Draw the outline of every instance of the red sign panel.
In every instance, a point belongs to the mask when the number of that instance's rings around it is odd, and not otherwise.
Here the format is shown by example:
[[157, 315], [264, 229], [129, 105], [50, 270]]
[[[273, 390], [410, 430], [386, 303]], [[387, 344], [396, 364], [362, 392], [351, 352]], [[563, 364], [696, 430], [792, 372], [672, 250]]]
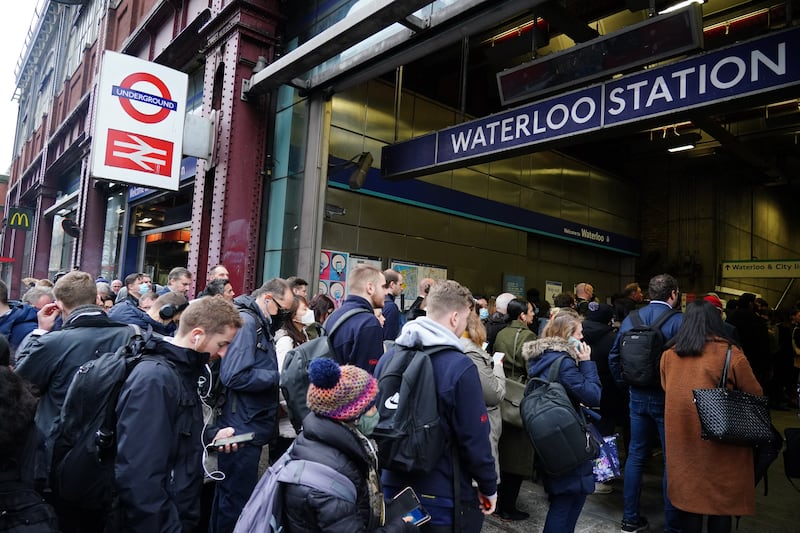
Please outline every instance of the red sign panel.
[[147, 136], [141, 134], [109, 129], [106, 147], [105, 164], [109, 166], [145, 172], [171, 177], [173, 150], [174, 145], [172, 142]]

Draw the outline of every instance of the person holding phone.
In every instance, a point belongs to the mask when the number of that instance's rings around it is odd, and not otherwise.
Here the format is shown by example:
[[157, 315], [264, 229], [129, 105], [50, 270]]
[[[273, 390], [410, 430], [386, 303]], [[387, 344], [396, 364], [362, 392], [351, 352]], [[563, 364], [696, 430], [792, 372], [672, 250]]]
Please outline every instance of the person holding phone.
[[290, 451], [291, 458], [320, 462], [347, 476], [356, 488], [356, 502], [352, 503], [304, 485], [287, 483], [284, 494], [285, 522], [287, 533], [316, 531], [357, 533], [362, 532], [414, 532], [419, 530], [413, 523], [414, 504], [390, 520], [386, 521], [385, 506], [378, 470], [377, 448], [369, 436], [379, 420], [379, 414], [375, 404], [378, 391], [378, 382], [371, 374], [354, 365], [339, 365], [331, 359], [321, 358], [310, 361], [309, 370], [310, 383], [307, 395], [307, 402], [310, 412], [303, 421], [303, 428]]

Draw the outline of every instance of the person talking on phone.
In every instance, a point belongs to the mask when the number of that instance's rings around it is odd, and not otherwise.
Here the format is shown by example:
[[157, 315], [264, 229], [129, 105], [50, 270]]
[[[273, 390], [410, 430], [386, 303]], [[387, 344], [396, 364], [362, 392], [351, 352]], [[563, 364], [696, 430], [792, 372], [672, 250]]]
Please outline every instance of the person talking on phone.
[[[580, 412], [581, 404], [591, 407], [599, 406], [601, 394], [601, 385], [595, 362], [591, 360], [591, 348], [583, 340], [582, 318], [572, 309], [562, 308], [551, 316], [542, 333], [542, 338], [523, 344], [522, 355], [528, 366], [529, 378], [546, 378], [552, 365], [561, 355], [567, 355], [560, 363], [558, 381], [563, 385], [575, 409]], [[542, 475], [544, 488], [549, 500], [549, 507], [544, 526], [543, 533], [566, 533], [574, 530], [587, 496], [595, 491], [595, 485], [591, 458], [565, 475], [556, 477], [548, 475], [544, 468], [539, 469]]]
[[385, 521], [385, 507], [378, 469], [377, 448], [369, 437], [380, 418], [375, 404], [378, 391], [378, 381], [365, 370], [353, 365], [340, 366], [332, 359], [320, 358], [312, 361], [309, 366], [310, 383], [307, 395], [307, 402], [310, 412], [303, 421], [303, 428], [290, 451], [291, 458], [320, 462], [343, 474], [352, 481], [356, 489], [356, 501], [352, 503], [322, 491], [301, 484], [286, 484], [284, 494], [285, 524], [287, 533], [324, 532], [358, 533], [363, 532], [411, 532], [418, 531], [410, 516], [405, 518], [400, 514], [390, 522]]

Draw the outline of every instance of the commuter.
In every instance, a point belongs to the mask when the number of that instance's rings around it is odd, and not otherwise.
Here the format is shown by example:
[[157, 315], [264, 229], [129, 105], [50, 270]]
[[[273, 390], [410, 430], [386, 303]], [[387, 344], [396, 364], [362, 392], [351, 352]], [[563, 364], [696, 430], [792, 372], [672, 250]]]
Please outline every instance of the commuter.
[[6, 338], [4, 335], [0, 335], [0, 366], [11, 367], [13, 368], [10, 350], [10, 347]]
[[307, 294], [308, 282], [301, 278], [295, 276], [291, 276], [286, 280], [295, 296], [302, 296], [303, 298], [307, 298]]
[[333, 312], [324, 326], [329, 330], [337, 324], [343, 314], [351, 310], [360, 309], [367, 311], [353, 315], [337, 329], [331, 340], [335, 360], [340, 364], [353, 364], [372, 373], [379, 358], [383, 352], [383, 330], [378, 319], [374, 316], [373, 309], [383, 307], [386, 281], [382, 272], [371, 266], [364, 264], [360, 264], [350, 272], [348, 280], [348, 295], [339, 309]]
[[498, 445], [502, 430], [502, 418], [500, 408], [500, 404], [505, 396], [506, 380], [502, 360], [495, 365], [492, 358], [482, 347], [486, 339], [486, 331], [478, 315], [473, 313], [468, 317], [466, 329], [462, 335], [461, 342], [464, 353], [470, 358], [478, 369], [484, 401], [489, 418], [491, 447], [495, 463], [495, 470], [500, 484], [500, 469]]
[[428, 294], [430, 289], [434, 282], [434, 280], [430, 278], [424, 278], [418, 282], [418, 295], [407, 311], [406, 316], [406, 321], [411, 321], [421, 316], [425, 316], [426, 303], [425, 299]]
[[740, 347], [728, 336], [718, 311], [709, 302], [698, 300], [688, 304], [682, 325], [673, 339], [672, 347], [665, 352], [661, 361], [661, 382], [665, 392], [665, 447], [668, 495], [674, 506], [679, 510], [683, 533], [700, 533], [703, 529], [703, 518], [707, 517], [707, 532], [731, 532], [732, 516], [755, 515], [755, 491], [752, 447], [700, 439], [701, 429], [691, 390], [717, 387], [728, 351], [732, 351], [726, 386], [751, 394], [762, 395], [762, 389]]
[[226, 478], [216, 485], [209, 533], [223, 533], [232, 531], [239, 516], [258, 480], [259, 464], [263, 446], [269, 444], [277, 435], [279, 395], [279, 369], [275, 349], [273, 332], [288, 319], [293, 300], [292, 292], [285, 280], [275, 277], [250, 294], [236, 298], [243, 324], [230, 345], [226, 357], [220, 362], [220, 379], [227, 392], [218, 421], [219, 425], [233, 427], [237, 434], [255, 432], [255, 439], [233, 456], [219, 455], [218, 466]]
[[51, 506], [43, 501], [40, 490], [42, 480], [36, 479], [36, 467], [42, 436], [35, 425], [36, 399], [28, 384], [7, 366], [0, 365], [0, 454], [0, 531], [7, 532], [49, 533], [59, 531], [56, 515]]
[[[557, 309], [562, 309], [569, 308], [573, 309], [577, 311], [577, 307], [575, 297], [569, 293], [564, 292], [558, 294], [554, 296], [554, 303], [553, 307]], [[553, 314], [553, 310], [551, 307], [551, 315]]]
[[290, 319], [283, 321], [280, 327], [275, 334], [275, 346], [279, 370], [283, 367], [283, 362], [286, 355], [290, 350], [310, 340], [304, 328], [314, 323], [314, 313], [309, 308], [304, 297], [295, 295], [293, 303], [290, 309], [291, 314]]
[[[502, 519], [515, 521], [528, 519], [529, 514], [517, 508], [517, 501], [523, 480], [533, 476], [533, 449], [525, 429], [504, 421], [499, 444], [499, 458], [502, 482], [498, 487], [498, 508], [495, 514]], [[504, 352], [503, 365], [507, 379], [523, 385], [527, 380], [528, 372], [522, 354], [522, 347], [526, 342], [536, 340], [537, 336], [529, 328], [533, 318], [533, 309], [531, 304], [520, 299], [512, 299], [507, 305], [508, 316], [512, 319], [508, 326], [498, 333], [494, 346], [494, 352]], [[508, 394], [512, 385], [506, 384]]]
[[509, 293], [502, 293], [495, 298], [495, 312], [490, 315], [485, 324], [487, 332], [487, 344], [486, 351], [489, 353], [494, 353], [494, 343], [499, 331], [508, 326], [512, 319], [507, 313], [507, 304], [515, 298], [513, 294]]
[[151, 291], [151, 280], [149, 275], [142, 273], [133, 273], [125, 277], [125, 287], [121, 289], [117, 296], [116, 303], [114, 307], [116, 313], [124, 312], [125, 306], [133, 307], [135, 309], [139, 307], [139, 297]]
[[[595, 302], [589, 302], [588, 307], [588, 313], [582, 324], [583, 340], [591, 349], [591, 360], [595, 362], [602, 387], [599, 409], [601, 417], [596, 423], [597, 428], [603, 436], [610, 436], [616, 432], [617, 428], [621, 428], [624, 443], [626, 447], [630, 437], [630, 418], [628, 410], [629, 400], [627, 390], [617, 387], [609, 367], [608, 360], [609, 354], [615, 340], [617, 332], [611, 325], [613, 318], [613, 307], [607, 304]], [[608, 493], [612, 491], [611, 484], [596, 484], [595, 493]]]
[[[563, 309], [553, 315], [544, 330], [542, 339], [525, 343], [522, 350], [522, 355], [528, 363], [528, 370], [530, 377], [546, 378], [553, 363], [562, 355], [568, 355], [561, 363], [558, 381], [564, 386], [576, 410], [581, 413], [580, 403], [590, 407], [600, 405], [601, 387], [595, 363], [591, 359], [591, 348], [584, 342], [573, 343], [573, 338], [580, 342], [583, 336], [581, 318], [575, 311]], [[543, 531], [547, 533], [566, 533], [574, 530], [587, 496], [595, 491], [595, 485], [591, 459], [571, 471], [558, 477], [549, 476], [542, 467], [543, 485], [549, 499], [549, 507]]]
[[[223, 357], [241, 324], [239, 313], [230, 303], [218, 298], [204, 298], [188, 307], [182, 316], [179, 328], [174, 339], [156, 339], [152, 352], [166, 358], [167, 362], [153, 358], [144, 360], [135, 366], [121, 389], [116, 411], [118, 440], [115, 470], [115, 486], [118, 494], [111, 530], [146, 533], [172, 531], [192, 531], [200, 517], [200, 499], [203, 480], [202, 457], [204, 447], [219, 438], [233, 436], [234, 428], [204, 430], [203, 414], [197, 391], [197, 383], [210, 359]], [[236, 445], [217, 448], [217, 452], [236, 450]], [[243, 445], [240, 452], [249, 448]], [[219, 458], [228, 455], [220, 452]]]
[[309, 304], [309, 307], [314, 313], [315, 322], [311, 325], [306, 327], [306, 331], [310, 339], [319, 337], [322, 326], [335, 309], [335, 303], [329, 296], [322, 294], [318, 294], [313, 297]]
[[[664, 391], [659, 387], [648, 387], [629, 386], [630, 401], [629, 408], [631, 423], [631, 434], [623, 476], [624, 511], [622, 525], [622, 532], [633, 532], [646, 530], [649, 526], [647, 519], [639, 514], [641, 489], [644, 464], [651, 455], [652, 445], [658, 438], [664, 450]], [[637, 311], [643, 324], [652, 324], [663, 314], [680, 304], [680, 293], [676, 279], [667, 273], [653, 276], [649, 282], [648, 291], [651, 300], [649, 304]], [[623, 380], [619, 358], [619, 344], [621, 336], [633, 326], [629, 315], [622, 323], [609, 356], [609, 365], [612, 375], [619, 386], [626, 386]], [[677, 511], [670, 501], [667, 492], [667, 477], [665, 472], [662, 485], [665, 515], [665, 529], [668, 533], [680, 531], [680, 522]], [[665, 340], [669, 341], [675, 336], [682, 321], [682, 314], [676, 313], [661, 326], [661, 331]]]
[[546, 322], [549, 317], [550, 304], [545, 300], [540, 300], [540, 291], [535, 288], [530, 288], [526, 293], [526, 299], [533, 306], [534, 312], [534, 320], [531, 326], [532, 331], [538, 334], [542, 330], [544, 325], [542, 322]]
[[110, 287], [115, 297], [118, 295], [123, 285], [122, 281], [118, 279], [113, 279], [110, 284]]
[[[433, 518], [423, 529], [430, 532], [449, 532], [454, 530], [455, 512], [459, 513], [460, 532], [477, 532], [481, 530], [485, 514], [493, 513], [496, 503], [496, 471], [491, 449], [489, 424], [477, 369], [470, 359], [464, 356], [459, 338], [464, 331], [470, 314], [474, 314], [472, 297], [468, 289], [451, 280], [434, 282], [427, 297], [427, 315], [404, 325], [396, 343], [399, 348], [445, 346], [453, 348], [438, 352], [431, 357], [442, 426], [446, 439], [454, 448], [445, 448], [432, 472], [425, 474], [413, 474], [383, 469], [384, 495], [391, 497], [407, 486], [411, 486], [423, 501], [426, 509]], [[390, 349], [381, 359], [376, 372], [378, 376], [383, 365], [388, 363], [396, 352]], [[457, 453], [459, 479], [454, 478], [453, 465], [454, 449]], [[454, 482], [458, 482], [460, 501], [454, 503]], [[472, 479], [477, 484], [477, 492], [472, 483]], [[479, 506], [479, 498], [485, 505]]]
[[138, 325], [144, 329], [150, 327], [154, 333], [163, 336], [172, 336], [176, 331], [182, 313], [188, 305], [188, 300], [183, 295], [176, 293], [170, 291], [158, 297], [144, 316], [145, 320], [141, 322], [130, 322]]
[[148, 291], [140, 296], [139, 301], [138, 309], [146, 313], [151, 309], [155, 302], [159, 297], [155, 291]]
[[594, 289], [592, 285], [588, 283], [578, 283], [576, 287], [575, 299], [576, 303], [576, 308], [581, 316], [586, 316], [588, 313], [588, 303], [594, 301]]
[[[72, 377], [80, 366], [99, 354], [112, 351], [127, 343], [132, 331], [126, 324], [112, 321], [96, 303], [97, 299], [96, 285], [93, 276], [85, 272], [72, 271], [59, 279], [54, 288], [55, 303], [46, 305], [38, 314], [38, 328], [33, 331], [26, 344], [20, 348], [19, 362], [14, 371], [36, 386], [40, 395], [36, 418], [36, 425], [45, 437], [45, 470], [49, 473], [51, 456], [53, 449], [55, 423], [59, 416]], [[105, 512], [96, 510], [82, 509], [56, 498], [51, 498], [63, 531], [103, 531]], [[59, 314], [63, 317], [63, 325], [58, 331], [51, 331]]]
[[299, 484], [285, 485], [284, 500], [286, 526], [289, 533], [310, 531], [375, 532], [414, 532], [419, 528], [398, 517], [389, 523], [384, 523], [384, 500], [377, 471], [378, 465], [376, 449], [369, 436], [378, 420], [378, 413], [375, 404], [378, 389], [377, 380], [364, 370], [352, 365], [341, 366], [329, 359], [314, 359], [309, 366], [310, 383], [307, 397], [310, 413], [303, 421], [303, 428], [290, 452], [292, 458], [320, 462], [345, 475], [356, 488], [356, 502], [352, 503]]
[[38, 309], [28, 304], [8, 301], [8, 287], [4, 282], [0, 281], [0, 334], [4, 335], [8, 341], [10, 346], [12, 355], [16, 352], [20, 344], [27, 335], [37, 327], [37, 315]]
[[742, 349], [752, 369], [762, 388], [766, 388], [769, 377], [770, 365], [770, 339], [766, 322], [755, 312], [755, 295], [751, 293], [745, 293], [740, 296], [736, 310], [728, 315], [728, 322], [736, 327]]
[[384, 287], [386, 292], [384, 302], [382, 313], [385, 320], [383, 327], [383, 340], [394, 341], [400, 332], [401, 326], [401, 320], [400, 311], [395, 300], [402, 293], [403, 275], [392, 269], [388, 269], [383, 272], [386, 283]]
[[[719, 297], [712, 293], [707, 295], [703, 297], [703, 300], [709, 302], [719, 311], [721, 318], [724, 314], [724, 308], [722, 302]], [[735, 340], [738, 344], [738, 334], [735, 326], [734, 325], [724, 321], [723, 323], [727, 336]]]
[[[230, 279], [230, 275], [228, 270], [225, 266], [221, 264], [217, 264], [210, 269], [207, 274], [206, 282], [206, 286], [215, 279]], [[199, 298], [206, 295], [205, 289], [197, 294], [197, 298]]]
[[29, 305], [37, 310], [41, 310], [46, 305], [54, 302], [53, 290], [49, 287], [35, 286], [29, 289], [22, 297], [22, 302]]
[[160, 296], [166, 294], [168, 291], [188, 297], [189, 290], [190, 290], [193, 277], [192, 273], [184, 267], [176, 267], [171, 269], [168, 275], [167, 284], [156, 292]]
[[204, 293], [205, 296], [219, 296], [232, 303], [235, 298], [235, 292], [229, 280], [224, 278], [218, 278], [210, 281], [206, 286]]
[[481, 322], [485, 322], [489, 318], [490, 314], [489, 309], [489, 304], [487, 300], [484, 296], [480, 295], [474, 295], [475, 299], [475, 310], [478, 315]]
[[625, 286], [621, 295], [621, 296], [613, 300], [615, 319], [621, 323], [630, 312], [640, 306], [643, 300], [643, 294], [640, 286], [637, 282], [632, 282]]

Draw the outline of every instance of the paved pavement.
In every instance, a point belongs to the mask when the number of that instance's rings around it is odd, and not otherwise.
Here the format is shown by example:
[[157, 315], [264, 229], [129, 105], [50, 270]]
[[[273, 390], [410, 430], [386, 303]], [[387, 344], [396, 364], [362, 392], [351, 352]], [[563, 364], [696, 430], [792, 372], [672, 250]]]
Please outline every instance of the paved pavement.
[[[756, 517], [742, 517], [735, 533], [800, 533], [800, 493], [795, 490], [784, 476], [782, 455], [769, 469], [769, 490], [765, 497], [763, 482], [756, 489], [757, 498]], [[612, 484], [614, 491], [608, 494], [589, 495], [576, 528], [577, 533], [596, 533], [619, 532], [623, 506], [621, 480], [615, 480]], [[517, 522], [504, 521], [494, 516], [488, 517], [482, 529], [483, 533], [518, 532], [530, 533], [542, 530], [547, 509], [547, 498], [541, 486], [530, 481], [524, 481], [517, 506], [531, 515], [529, 519]], [[662, 455], [655, 455], [646, 467], [641, 500], [641, 513], [649, 519], [651, 532], [663, 531], [664, 523], [663, 512], [661, 467]], [[782, 432], [785, 427], [800, 427], [797, 410], [789, 411], [772, 411], [773, 423]], [[795, 480], [795, 485], [800, 486], [800, 480]]]

